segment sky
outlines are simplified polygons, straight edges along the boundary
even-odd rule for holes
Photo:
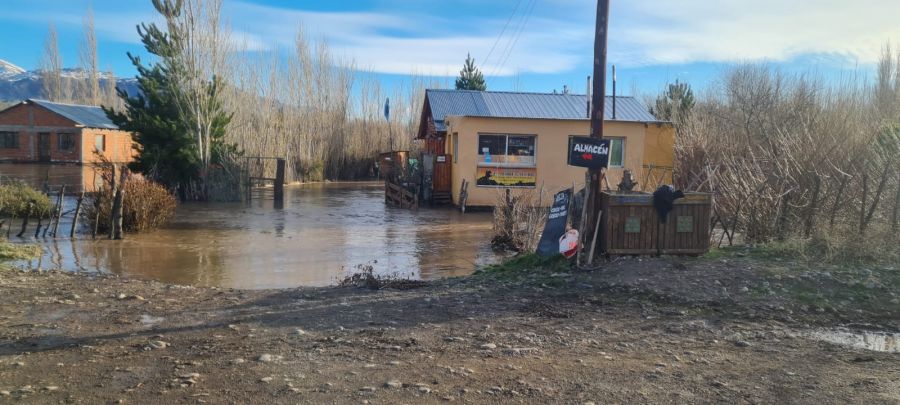
[[[253,51],[248,57],[276,49],[289,49],[300,26],[310,38],[326,39],[335,53],[353,60],[358,67],[374,72],[388,85],[406,79],[407,75],[434,76],[450,85],[469,52],[487,78],[489,89],[548,92],[568,86],[573,92],[583,93],[592,70],[596,0],[225,0],[225,18],[236,40]],[[834,81],[846,77],[870,77],[883,46],[889,42],[900,43],[900,0],[755,0],[612,0],[608,62],[617,65],[619,94],[657,94],[667,83],[680,80],[702,90],[737,62],[765,63],[788,72],[814,72]],[[0,58],[29,70],[38,67],[49,23],[57,27],[65,66],[76,66],[84,15],[89,6],[95,13],[101,67],[127,77],[136,73],[125,53],[144,54],[135,26],[140,23],[157,20],[150,0],[3,0],[0,9]]]

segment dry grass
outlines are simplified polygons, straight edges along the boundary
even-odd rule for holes
[[[537,246],[547,218],[547,209],[542,207],[542,203],[550,200],[542,196],[544,190],[534,189],[524,189],[510,190],[508,188],[506,192],[498,192],[497,199],[493,213],[493,232],[492,245],[495,249],[519,252],[533,252]]]
[[[8,261],[25,260],[32,259],[40,255],[42,251],[41,247],[37,245],[29,244],[10,243],[5,240],[0,240],[0,263]]]

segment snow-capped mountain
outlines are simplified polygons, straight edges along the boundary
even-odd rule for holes
[[[7,80],[21,75],[27,72],[26,70],[20,67],[3,60],[0,60],[0,80]]]
[[[30,98],[41,98],[43,84],[41,74],[37,71],[28,71],[4,60],[0,59],[0,101],[15,102]],[[138,93],[138,85],[135,78],[118,78],[106,72],[100,72],[100,80],[101,86],[108,86],[111,80],[115,80],[116,87],[124,90],[133,95]],[[73,68],[62,69],[61,75],[63,79],[76,80],[84,80],[89,77],[89,73],[81,69]]]

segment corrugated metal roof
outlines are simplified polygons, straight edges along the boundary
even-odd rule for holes
[[[487,92],[456,90],[430,89],[426,92],[437,131],[446,131],[445,120],[446,116],[461,116],[542,119],[587,119],[587,96],[574,94],[529,93],[513,92]],[[621,97],[616,97],[616,121],[645,122],[660,122],[650,114],[644,104],[633,97]],[[612,121],[612,96],[607,96],[605,107],[605,120]]]
[[[109,119],[101,107],[70,104],[57,103],[44,100],[32,99],[27,100],[71,120],[80,125],[90,128],[113,129],[119,128]]]

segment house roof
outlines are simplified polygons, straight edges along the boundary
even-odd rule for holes
[[[425,94],[431,110],[431,115],[437,131],[446,131],[446,116],[459,116],[532,119],[561,119],[568,120],[587,119],[587,105],[588,99],[587,95],[566,94],[507,92],[486,92],[458,90],[428,89]],[[633,97],[616,97],[616,119],[612,119],[613,114],[612,97],[607,95],[605,106],[605,120],[610,121],[647,122],[661,122],[650,114],[644,104]]]
[[[40,106],[73,121],[77,124],[89,128],[112,129],[119,129],[107,116],[101,107],[92,106],[58,103],[36,99],[30,99],[25,102],[30,102]]]

